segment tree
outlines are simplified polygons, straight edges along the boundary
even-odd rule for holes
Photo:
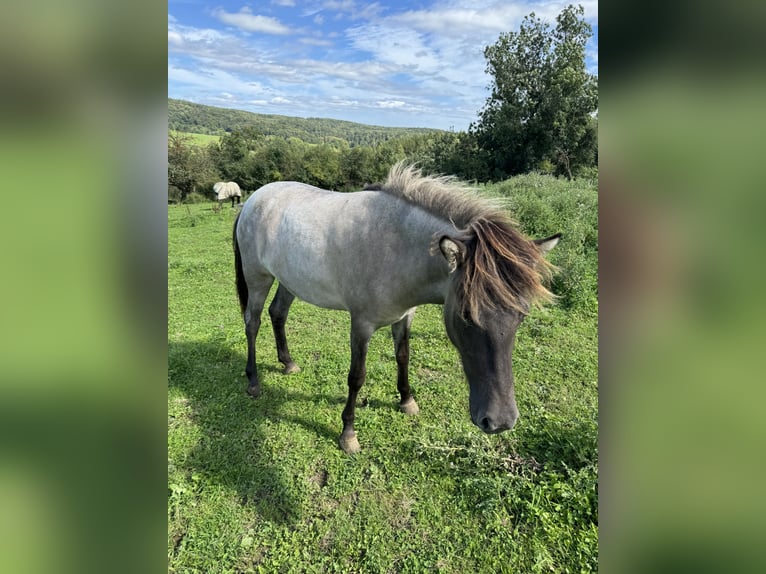
[[[183,200],[193,190],[194,184],[189,164],[190,164],[191,150],[189,144],[189,137],[181,134],[169,133],[168,138],[168,185],[180,191],[180,200]]]
[[[374,170],[374,153],[371,147],[364,146],[352,147],[341,156],[341,172],[344,179],[343,187],[347,189],[358,188],[367,183],[371,183],[375,181]]]
[[[224,180],[237,182],[243,189],[252,190],[260,185],[259,181],[253,177],[251,166],[251,153],[257,149],[265,137],[255,128],[248,126],[240,129],[235,129],[223,136],[217,146],[209,149],[217,168]]]
[[[215,181],[217,175],[208,155],[205,150],[191,144],[191,139],[188,135],[170,132],[168,136],[168,177],[169,193],[177,193],[182,202],[190,193],[208,188],[212,189],[211,181]]]
[[[557,172],[570,178],[578,165],[592,165],[595,160],[594,139],[591,126],[598,106],[597,78],[585,70],[585,46],[592,33],[591,27],[583,20],[584,8],[570,5],[557,16],[555,29],[532,13],[524,19],[518,32],[502,33],[497,42],[485,49],[486,70],[493,78],[490,96],[481,112],[478,124],[471,124],[470,131],[476,138],[479,147],[489,154],[491,178],[497,179],[538,169],[545,161],[555,165]]]
[[[329,145],[325,144],[309,146],[303,158],[306,176],[306,183],[326,189],[337,189],[343,184],[343,177],[341,172],[340,157],[340,152]]]

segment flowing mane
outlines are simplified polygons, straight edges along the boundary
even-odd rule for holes
[[[516,228],[516,224],[499,201],[480,196],[476,190],[450,176],[424,176],[419,168],[399,162],[392,169],[381,187],[382,191],[400,198],[433,214],[451,221],[457,230],[455,238],[463,242],[468,249],[462,268],[458,292],[462,301],[463,313],[475,323],[480,324],[480,310],[487,308],[507,308],[526,313],[531,305],[540,305],[553,299],[553,295],[544,284],[550,277],[553,266],[545,260],[540,249]],[[440,237],[434,237],[431,249],[432,253],[438,253]]]

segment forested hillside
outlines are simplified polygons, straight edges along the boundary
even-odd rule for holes
[[[353,147],[358,145],[371,146],[402,136],[425,134],[440,131],[426,128],[396,128],[366,125],[347,121],[323,118],[304,118],[276,115],[259,114],[238,110],[221,108],[168,98],[168,130],[200,134],[221,135],[250,127],[262,135],[289,138],[293,137],[312,144],[329,143],[334,139],[341,139],[346,141]]]

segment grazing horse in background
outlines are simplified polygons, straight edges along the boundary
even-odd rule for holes
[[[559,242],[560,234],[534,241],[525,238],[497,202],[483,198],[449,177],[426,177],[417,168],[400,163],[393,167],[384,183],[364,192],[338,193],[295,182],[277,182],[264,185],[246,201],[233,227],[236,285],[246,330],[248,393],[255,398],[262,392],[256,366],[256,340],[265,301],[275,278],[280,282],[269,311],[276,340],[277,354],[286,374],[299,371],[289,352],[284,329],[288,311],[295,297],[321,307],[349,311],[351,318],[351,363],[348,375],[348,397],[342,414],[343,430],[338,444],[348,454],[361,450],[354,428],[356,399],[366,375],[366,356],[371,335],[379,328],[391,324],[398,370],[397,379],[401,412],[414,415],[420,410],[411,393],[408,376],[410,328],[417,305],[442,303],[446,333],[459,352],[469,387],[469,409],[472,422],[488,434],[511,429],[518,418],[511,358],[515,332],[531,306],[550,300],[552,296],[543,283],[553,268],[542,256]]]
[[[237,204],[241,204],[241,198],[242,194],[239,185],[235,182],[217,182],[213,187],[214,192],[216,195],[220,206],[223,201],[230,198],[232,209],[234,206],[235,197]]]

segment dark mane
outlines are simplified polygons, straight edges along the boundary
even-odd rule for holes
[[[476,324],[480,324],[480,309],[506,308],[526,313],[532,305],[541,305],[554,297],[544,284],[550,276],[553,266],[545,260],[540,249],[517,229],[515,223],[499,201],[480,196],[477,191],[452,177],[442,176],[425,176],[418,168],[399,162],[391,170],[382,187],[382,191],[398,197],[435,215],[451,221],[456,228],[455,237],[465,244],[468,250],[461,272],[459,290],[464,314]],[[431,248],[433,254],[438,253],[440,237],[434,237]]]

